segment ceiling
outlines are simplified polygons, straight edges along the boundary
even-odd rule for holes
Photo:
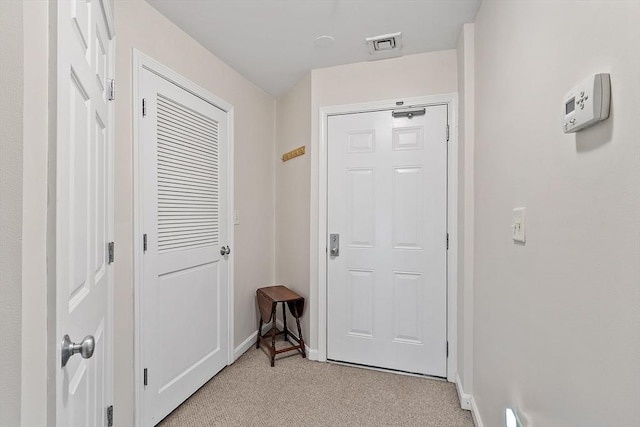
[[[311,69],[378,59],[370,53],[364,38],[402,31],[402,49],[397,54],[406,55],[455,48],[462,24],[473,21],[482,0],[146,0],[154,7],[218,57],[275,98],[283,94]],[[315,43],[316,37],[330,35],[335,39],[331,46],[320,46]]]

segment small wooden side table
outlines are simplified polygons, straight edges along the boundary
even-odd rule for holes
[[[256,344],[256,349],[259,349],[261,343],[265,345],[270,351],[271,367],[275,365],[275,355],[282,353],[295,350],[300,350],[303,358],[306,358],[305,346],[299,320],[304,308],[304,298],[282,285],[260,288],[257,291],[257,299],[260,312],[260,318],[258,328],[258,338]],[[287,329],[287,323],[285,302],[296,321],[299,339],[291,334]],[[280,334],[284,334],[284,339],[290,343],[295,344],[288,339],[292,338],[298,343],[289,347],[277,350],[275,344],[276,336]],[[278,331],[276,324],[276,311],[278,303],[282,303],[283,320],[284,326],[283,331]],[[267,323],[273,319],[271,330],[262,335],[262,329],[263,323]]]

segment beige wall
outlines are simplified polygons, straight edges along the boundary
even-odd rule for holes
[[[47,296],[47,243],[48,135],[49,45],[49,4],[39,1],[28,1],[23,3],[24,11],[24,114],[23,133],[24,137],[23,166],[23,242],[22,249],[23,259],[29,260],[22,265],[22,363],[25,368],[22,372],[21,422],[23,427],[46,426],[48,406],[53,406],[48,400],[47,387],[47,364],[51,355],[55,361],[53,349],[47,345],[48,314],[54,314],[54,310],[49,311]]]
[[[640,334],[637,326],[640,316],[640,129],[637,119],[640,115],[640,3],[619,1],[569,2],[501,2],[484,0],[474,32],[465,26],[458,51],[446,51],[314,70],[277,102],[248,82],[142,1],[116,1],[118,99],[116,103],[116,240],[118,244],[115,283],[115,383],[116,425],[133,425],[133,295],[131,49],[136,47],[235,106],[235,208],[240,211],[241,223],[235,227],[235,346],[256,331],[255,287],[282,281],[310,299],[303,323],[310,346],[317,349],[318,331],[307,329],[317,315],[317,233],[318,205],[311,195],[318,192],[318,112],[320,107],[460,91],[460,165],[464,165],[459,198],[466,208],[459,218],[462,283],[459,344],[464,351],[458,366],[466,392],[472,392],[485,426],[502,425],[505,406],[515,407],[528,425],[634,425],[640,421]],[[46,26],[46,11],[32,2],[4,1],[0,3],[1,115],[3,135],[0,174],[2,195],[1,212],[0,425],[40,425],[47,409],[33,410],[35,402],[45,402],[43,354],[32,353],[34,346],[46,339],[46,293],[43,270],[22,268],[21,253],[29,253],[35,264],[44,262],[42,241],[46,219],[41,216],[46,186],[46,124],[39,92],[46,89],[46,39],[30,31]],[[560,128],[560,105],[565,91],[592,72],[611,72],[613,96],[612,118],[578,134],[564,135]],[[510,240],[511,208],[527,205],[527,245],[514,245]],[[279,155],[300,145],[307,145],[307,155],[284,164]],[[577,34],[567,30],[567,21],[601,29]],[[40,117],[42,127],[23,124],[23,98],[25,123]],[[31,19],[22,23],[22,9]],[[23,61],[31,66],[23,75]],[[473,331],[473,353],[468,337]]]
[[[308,152],[311,142],[311,74],[308,73],[276,103],[276,202],[275,275],[277,283],[284,284],[306,298],[306,307],[302,319],[303,336],[308,340],[309,334],[309,296],[309,260],[310,156]],[[306,146],[307,154],[285,162],[280,161],[282,154],[302,145]]]
[[[376,101],[445,93],[457,92],[457,84],[456,65],[457,59],[455,50],[445,50],[390,59],[358,63],[313,70],[312,74],[313,84],[313,101],[314,107]],[[312,115],[318,112],[312,110]]]
[[[476,69],[474,344],[474,371],[473,392],[484,426],[503,425],[504,407],[516,407],[526,426],[633,426],[640,424],[640,30],[640,1],[483,1],[475,23]],[[579,133],[564,134],[561,129],[563,94],[590,74],[608,71],[611,76],[612,98],[611,118]],[[512,208],[526,206],[526,245],[513,244],[511,237]]]
[[[309,308],[310,321],[312,325],[317,324],[318,318],[318,224],[318,199],[312,195],[318,195],[319,160],[318,156],[319,138],[319,108],[325,106],[359,103],[394,99],[398,100],[411,97],[457,92],[457,59],[455,49],[390,59],[352,64],[314,70],[311,75],[312,85],[310,172],[311,176],[310,223],[311,234],[310,239],[310,250],[309,293],[312,303]],[[309,336],[311,349],[317,349],[319,330],[312,328]]]
[[[235,346],[239,345],[256,330],[257,322],[255,300],[255,288],[274,281],[274,157],[275,111],[273,99],[197,43],[144,1],[115,1],[116,38],[116,72],[118,83],[118,96],[116,102],[115,191],[117,195],[115,209],[117,256],[115,271],[115,408],[116,425],[128,426],[133,424],[133,240],[132,115],[131,107],[132,73],[132,48],[138,49],[233,105],[235,113],[235,196],[235,209],[240,211],[241,223],[235,226],[235,245],[232,249],[235,259]]]
[[[23,149],[23,20],[23,5],[21,1],[0,1],[0,127],[2,134],[0,149],[0,373],[0,426],[20,426],[21,388],[21,371],[22,367],[21,354],[22,232],[22,221]]]
[[[458,128],[458,217],[457,221],[458,233],[458,249],[457,332],[458,349],[457,371],[464,394],[469,395],[472,389],[473,379],[472,360],[473,352],[473,272],[474,224],[473,211],[474,171],[473,167],[474,153],[474,48],[474,24],[468,23],[463,26],[459,37],[457,50],[458,76],[459,123]]]

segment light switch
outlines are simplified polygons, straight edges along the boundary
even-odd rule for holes
[[[234,213],[234,225],[239,225],[240,223],[240,217],[239,210],[235,210]]]
[[[517,242],[525,242],[525,207],[519,208],[514,208],[512,218],[512,239]]]

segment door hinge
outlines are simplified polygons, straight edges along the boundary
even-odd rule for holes
[[[108,427],[112,427],[113,425],[113,405],[110,405],[107,409],[107,425]]]
[[[449,344],[447,340],[446,345],[446,356],[448,359],[449,355]]]
[[[143,385],[146,386],[147,386],[148,382],[148,369],[146,368],[144,368],[143,375]]]
[[[449,250],[449,233],[447,233],[446,236],[446,249]]]
[[[143,234],[143,252],[146,252],[147,250],[147,234]]]
[[[110,79],[108,83],[108,100],[111,101],[115,100],[115,79]]]
[[[146,118],[147,112],[146,98],[143,98],[142,101],[142,116]]]
[[[448,124],[447,123],[446,130],[446,141],[448,142],[450,138],[450,128]]]
[[[110,264],[114,262],[114,242],[109,242],[108,245],[108,264]]]

